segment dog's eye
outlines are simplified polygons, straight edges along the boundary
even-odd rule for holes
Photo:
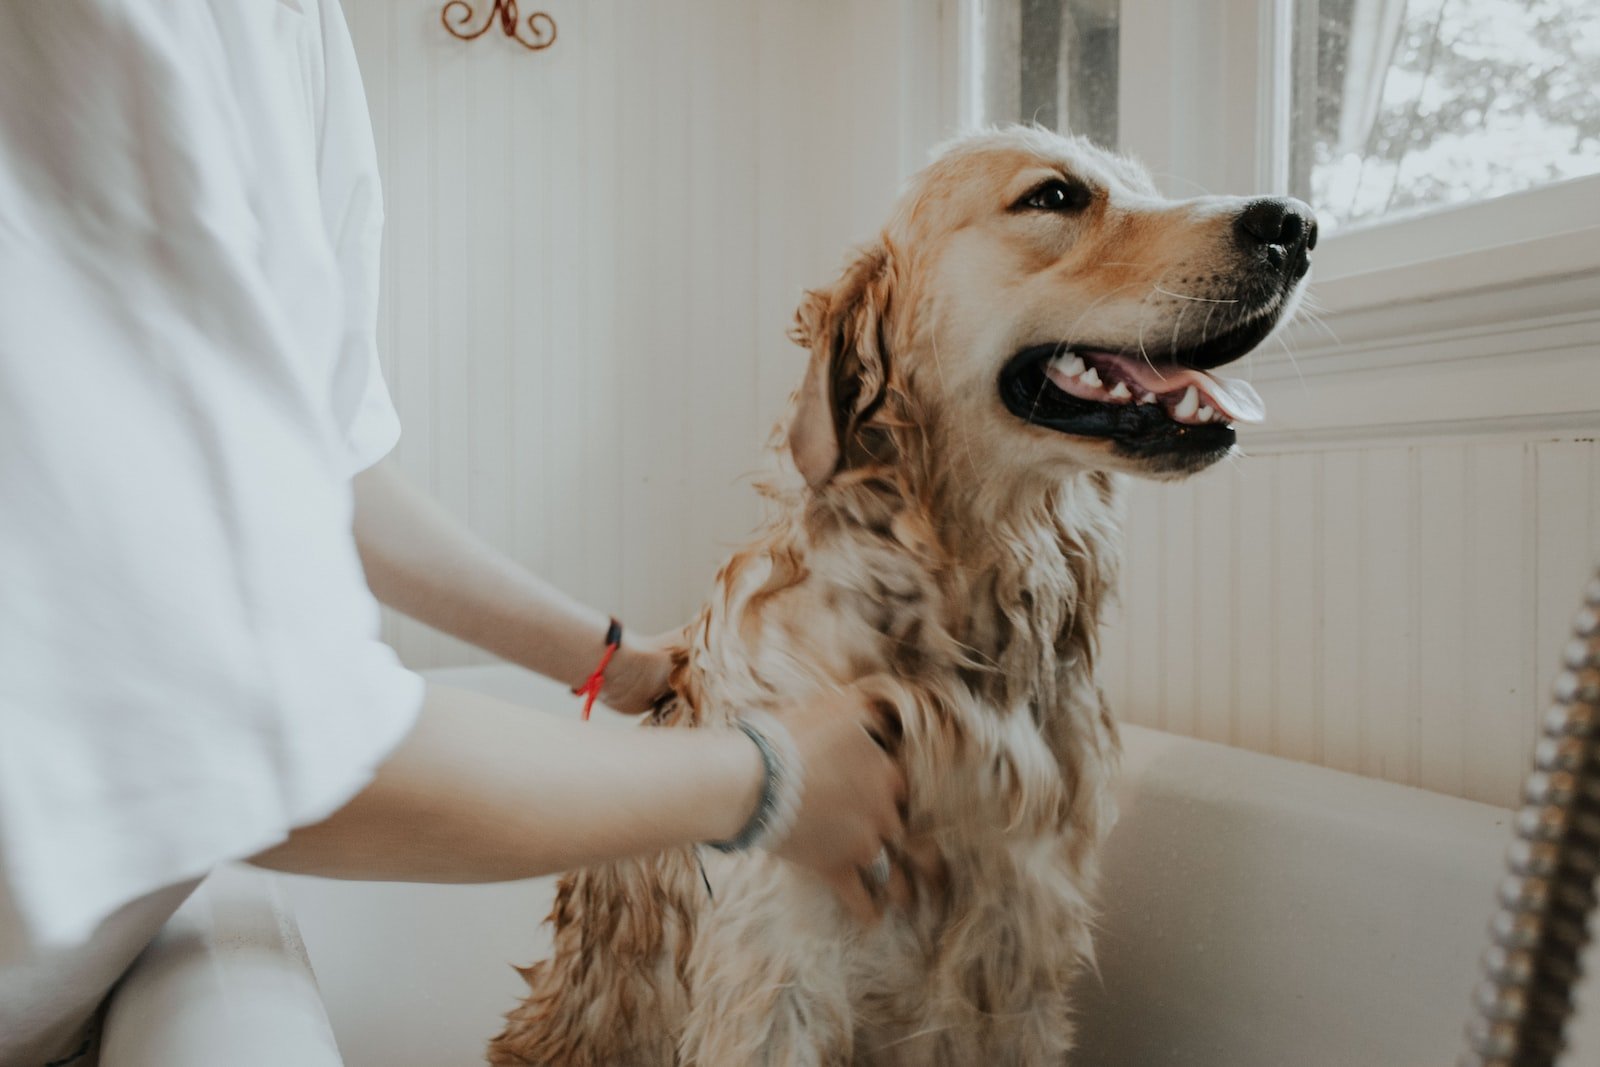
[[[1057,179],[1052,179],[1030,192],[1015,207],[1019,209],[1028,209],[1058,212],[1069,212],[1081,210],[1089,205],[1093,197],[1092,191],[1085,184]]]

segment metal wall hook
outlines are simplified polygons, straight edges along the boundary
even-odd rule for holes
[[[531,51],[542,51],[554,44],[557,36],[557,27],[550,15],[541,11],[533,12],[524,20],[520,17],[517,0],[494,0],[482,25],[475,29],[468,28],[477,19],[473,5],[466,0],[449,0],[440,11],[440,22],[449,33],[461,40],[473,40],[484,35],[497,21],[505,35]],[[527,36],[522,35],[525,25]]]

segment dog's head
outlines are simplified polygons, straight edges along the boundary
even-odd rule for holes
[[[1259,420],[1262,403],[1247,383],[1208,373],[1256,348],[1289,317],[1298,301],[1317,234],[1309,207],[1292,199],[1211,197],[1172,201],[1159,195],[1142,167],[1084,142],[1034,128],[1015,128],[969,136],[952,145],[912,180],[881,240],[862,252],[833,287],[809,293],[798,314],[795,336],[813,352],[788,439],[798,468],[817,487],[860,458],[880,455],[873,425],[893,424],[896,400],[915,416],[921,437],[986,478],[1017,468],[1050,474],[1095,468],[1168,478],[1200,470],[1227,454],[1235,443],[1234,422]]]

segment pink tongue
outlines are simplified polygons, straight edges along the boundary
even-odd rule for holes
[[[1262,422],[1265,414],[1264,403],[1251,385],[1243,380],[1214,376],[1202,371],[1172,367],[1157,369],[1141,358],[1096,351],[1088,353],[1096,362],[1114,362],[1121,373],[1147,391],[1159,395],[1182,391],[1192,385],[1217,410],[1236,422]]]

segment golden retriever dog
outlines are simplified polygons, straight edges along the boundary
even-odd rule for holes
[[[870,926],[853,919],[818,878],[763,853],[707,854],[705,882],[690,849],[576,872],[562,880],[553,912],[554,954],[523,972],[531,991],[490,1046],[491,1064],[551,1067],[1063,1064],[1072,1044],[1070,980],[1090,958],[1098,850],[1115,816],[1107,786],[1119,759],[1118,731],[1094,678],[1098,631],[1118,568],[1120,475],[1174,479],[1213,465],[1235,446],[1234,422],[1260,418],[1260,400],[1247,384],[1206,373],[1253,350],[1294,311],[1317,232],[1310,209],[1293,199],[1164,199],[1138,165],[1077,140],[1034,128],[1008,128],[960,138],[910,181],[888,225],[831,286],[805,295],[793,334],[811,355],[780,452],[793,463],[769,491],[773,514],[756,541],[726,562],[680,653],[672,698],[654,717],[663,726],[717,725],[748,709],[776,710],[840,686],[859,685],[899,721],[894,750],[908,781],[907,838],[895,857],[911,875],[913,899]]]

